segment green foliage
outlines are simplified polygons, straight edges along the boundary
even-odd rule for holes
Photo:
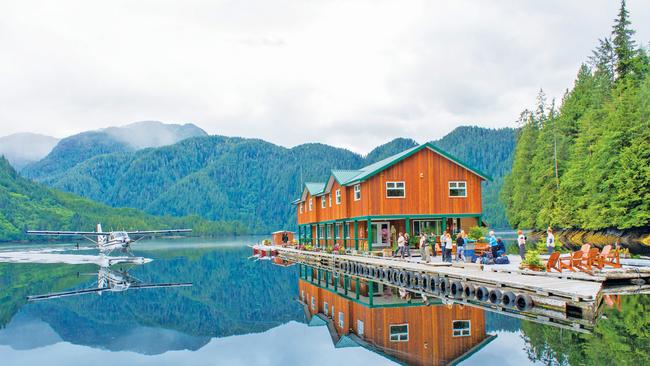
[[[468,237],[471,239],[475,240],[479,240],[487,235],[487,228],[483,227],[476,226],[469,228]]]
[[[124,208],[112,208],[75,195],[50,189],[21,177],[15,172],[6,159],[0,157],[0,241],[26,240],[25,229],[91,230],[100,222],[106,230],[123,229],[127,230],[142,229],[191,228],[196,235],[230,234],[245,234],[247,229],[241,224],[236,222],[216,222],[203,219],[197,216],[175,217],[165,216],[159,217],[146,214],[136,209]]]
[[[509,221],[515,227],[543,229],[549,225],[568,228],[601,229],[612,227],[623,229],[647,226],[650,222],[650,84],[649,62],[644,50],[624,51],[625,47],[632,47],[633,42],[623,39],[632,35],[623,2],[614,31],[614,41],[602,40],[591,60],[591,66],[581,65],[573,89],[564,96],[561,107],[556,111],[553,105],[547,106],[543,97],[538,98],[538,106],[535,112],[525,112],[522,116],[522,128],[518,140],[511,174],[507,176],[501,194]]]
[[[532,266],[542,266],[542,262],[541,261],[539,252],[536,250],[528,250],[525,255],[525,257],[522,263],[525,264]]]
[[[604,310],[604,317],[599,319],[592,334],[585,334],[567,331],[559,328],[526,321],[521,323],[523,336],[527,344],[527,353],[531,361],[542,362],[546,364],[597,365],[643,365],[650,364],[650,355],[647,350],[650,339],[650,319],[647,315],[650,310],[650,297],[642,295],[636,296],[626,296],[621,299],[621,312],[614,308]]]

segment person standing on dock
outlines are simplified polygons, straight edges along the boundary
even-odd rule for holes
[[[408,233],[405,233],[404,236],[405,242],[404,249],[403,247],[406,256],[411,257],[410,251],[410,247],[409,243],[410,241],[410,237]]]
[[[453,241],[450,234],[446,232],[445,235],[445,260],[450,263],[452,262]]]
[[[429,256],[428,247],[429,245],[427,236],[425,233],[421,233],[419,242],[420,246],[421,260],[425,262],[429,262]]]
[[[398,236],[397,242],[398,248],[397,252],[401,257],[403,260],[404,256],[404,251],[405,239],[402,233],[400,232]]]
[[[518,244],[519,254],[522,260],[526,259],[525,258],[525,253],[526,237],[523,232],[522,230],[518,230],[517,234],[518,234],[517,242]]]
[[[554,252],[555,244],[555,239],[554,237],[552,228],[549,226],[547,230],[547,237],[546,242],[547,250],[549,255],[553,253]]]
[[[492,251],[493,256],[496,256],[497,245],[498,245],[496,236],[494,231],[490,231],[489,234],[488,242],[490,247],[491,253]]]
[[[435,233],[431,232],[427,237],[427,240],[430,247],[432,251],[432,256],[435,258],[437,256],[436,251],[437,253],[436,246],[436,237]]]
[[[457,235],[456,242],[457,251],[456,252],[456,263],[460,260],[465,261],[464,248],[465,243],[464,234],[464,230],[460,230],[462,231]]]

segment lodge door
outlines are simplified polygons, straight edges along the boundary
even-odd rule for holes
[[[390,246],[390,222],[372,222],[373,238],[373,247],[386,247]]]

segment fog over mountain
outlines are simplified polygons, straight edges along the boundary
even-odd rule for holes
[[[7,136],[0,137],[0,155],[4,155],[11,164],[17,169],[21,169],[28,164],[39,160],[46,156],[59,141],[59,139],[54,137],[32,133],[18,133]]]
[[[110,127],[98,130],[113,137],[117,140],[127,143],[136,150],[149,147],[158,147],[173,144],[186,138],[207,135],[205,131],[195,125],[190,123],[181,125],[177,124],[167,124],[157,121],[142,121],[119,127]]]

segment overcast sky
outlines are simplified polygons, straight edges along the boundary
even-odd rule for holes
[[[538,89],[543,88],[550,97],[559,97],[571,84],[581,62],[585,61],[600,38],[608,35],[619,6],[618,0],[552,1],[283,1],[259,0],[251,1],[0,1],[0,136],[25,131],[62,137],[86,130],[154,119],[169,123],[194,123],[212,134],[257,137],[287,146],[308,142],[322,142],[364,152],[399,135],[422,141],[440,138],[457,126],[471,124],[489,127],[514,126],[520,111],[533,105]],[[633,0],[628,3],[636,39],[645,44],[650,40],[650,1]]]

